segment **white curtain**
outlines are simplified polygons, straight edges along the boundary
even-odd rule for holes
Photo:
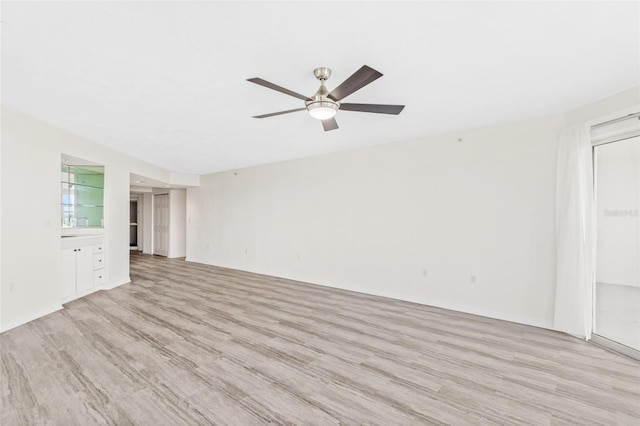
[[[563,129],[560,136],[558,154],[556,201],[556,291],[554,328],[580,338],[590,339],[592,327],[593,294],[595,275],[595,226],[593,180],[593,161],[589,125],[577,125]]]

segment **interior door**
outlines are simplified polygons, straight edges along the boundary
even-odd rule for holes
[[[169,194],[154,195],[154,214],[153,218],[154,238],[154,254],[164,256],[168,256],[169,236]]]

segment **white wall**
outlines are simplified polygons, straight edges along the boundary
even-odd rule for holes
[[[169,193],[169,203],[170,207],[169,218],[169,249],[168,258],[185,257],[186,255],[186,189],[172,189]]]
[[[61,243],[60,206],[60,175],[61,153],[85,159],[105,166],[105,220],[107,252],[106,256],[108,286],[116,286],[129,281],[129,173],[132,172],[163,181],[169,180],[169,172],[144,162],[119,153],[16,112],[2,108],[2,169],[2,199],[1,284],[1,305],[0,330],[5,330],[60,308]]]
[[[596,179],[597,197],[596,206],[597,228],[597,255],[596,282],[640,287],[640,137],[600,146],[596,148]]]
[[[553,322],[555,291],[555,202],[557,133],[567,122],[584,120],[619,110],[639,101],[637,88],[574,111],[553,116],[369,148],[202,176],[200,188],[188,189],[187,212],[187,260],[240,269],[433,305],[550,328]]]
[[[200,185],[200,175],[185,174],[183,173],[170,172],[169,180],[169,184],[176,186],[196,187]]]
[[[1,263],[2,255],[2,246],[1,241],[3,241],[2,236],[2,212],[3,204],[2,197],[0,196],[0,332],[2,331],[2,327],[1,323],[3,315],[3,302],[2,304],[3,296],[2,298],[3,293],[2,288],[3,288],[2,273],[2,261]],[[3,174],[2,171],[2,151],[3,153],[2,144],[2,137],[0,137],[0,191],[2,191],[2,178]],[[0,195],[3,193],[0,192]]]
[[[462,310],[547,326],[553,314],[555,169],[556,165],[556,133],[562,121],[556,116],[412,141],[203,176],[200,189],[188,189],[188,260],[197,261]]]

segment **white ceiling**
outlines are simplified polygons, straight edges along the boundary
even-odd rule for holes
[[[631,2],[355,2],[47,2],[42,3],[2,1],[2,104],[173,171],[199,174],[396,141],[565,111],[639,84],[640,66],[639,2]],[[259,120],[250,116],[304,106],[300,100],[245,81],[256,76],[309,96],[319,87],[311,71],[322,65],[334,69],[328,84],[330,90],[365,63],[385,75],[348,98],[346,102],[406,104],[400,116],[338,111],[339,130],[324,133],[321,123],[302,112]]]

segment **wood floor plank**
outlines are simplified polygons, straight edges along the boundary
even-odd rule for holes
[[[66,304],[65,309],[0,335],[0,425],[184,424],[251,425],[267,424],[346,425],[461,425],[494,424],[501,425],[640,424],[640,363],[596,346],[552,331],[411,303],[251,273],[133,253],[131,257],[131,283],[109,291],[102,291]]]

